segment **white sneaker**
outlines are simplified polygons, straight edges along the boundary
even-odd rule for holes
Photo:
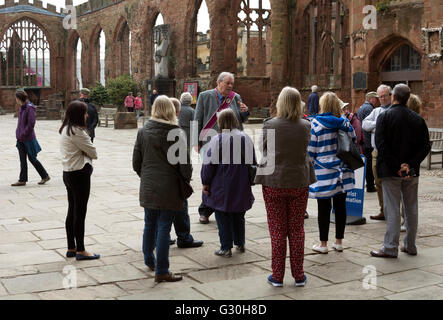
[[[327,247],[323,247],[319,245],[314,245],[312,249],[315,251],[323,254],[327,254],[328,252],[328,247],[326,246]]]
[[[343,250],[343,246],[341,244],[337,244],[335,242],[332,246],[333,249],[339,252],[342,252]]]
[[[402,232],[406,232],[406,226],[405,225],[401,225],[401,227],[400,231]]]

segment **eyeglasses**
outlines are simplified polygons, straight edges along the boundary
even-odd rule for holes
[[[391,96],[391,94],[387,94],[389,95],[382,95],[378,97],[380,98],[386,98]]]

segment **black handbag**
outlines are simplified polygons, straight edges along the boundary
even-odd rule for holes
[[[338,142],[337,151],[337,157],[345,163],[349,167],[353,170],[356,170],[364,166],[364,162],[361,157],[358,146],[357,145],[348,134],[348,133],[344,131],[339,129],[337,135]],[[349,128],[350,123],[346,120],[345,127]]]
[[[187,182],[184,179],[180,174],[179,178],[180,184],[180,192],[184,199],[188,199],[194,192],[194,191],[191,185]]]
[[[255,184],[255,179],[257,171],[257,165],[251,164],[246,164],[248,169],[248,177],[250,186],[254,186]],[[245,156],[243,150],[241,151],[242,155],[242,158],[245,163]]]

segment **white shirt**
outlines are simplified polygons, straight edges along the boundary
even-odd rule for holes
[[[371,133],[371,144],[373,148],[377,151],[375,144],[375,140],[376,122],[379,115],[383,112],[389,109],[390,105],[386,106],[381,106],[378,108],[373,109],[373,110],[363,121],[362,125],[362,129],[366,131]]]
[[[72,131],[68,137],[67,130],[67,125],[63,130],[61,135],[60,144],[60,148],[62,159],[63,171],[69,172],[76,171],[83,169],[86,163],[92,164],[92,159],[97,159],[97,154],[95,146],[92,143],[90,137],[84,129],[77,127],[72,127],[74,133],[73,135]]]

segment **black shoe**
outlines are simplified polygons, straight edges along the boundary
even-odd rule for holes
[[[304,218],[305,219],[309,219],[309,214],[306,212],[305,211]]]
[[[193,242],[185,243],[183,243],[177,242],[177,246],[180,248],[194,248],[202,246],[204,242],[199,240],[194,240]]]
[[[236,246],[236,250],[240,252],[240,253],[244,253],[245,251],[245,246],[243,245],[239,246]]]
[[[374,187],[368,187],[367,190],[368,194],[369,193],[377,192],[377,189]]]
[[[199,222],[202,224],[208,224],[209,222],[209,218],[205,216],[201,215],[200,214]]]
[[[176,275],[170,272],[169,273],[155,276],[155,281],[156,283],[165,282],[174,282],[183,280],[181,275]]]
[[[175,238],[174,240],[170,240],[169,243],[170,246],[175,244],[176,242]]]

